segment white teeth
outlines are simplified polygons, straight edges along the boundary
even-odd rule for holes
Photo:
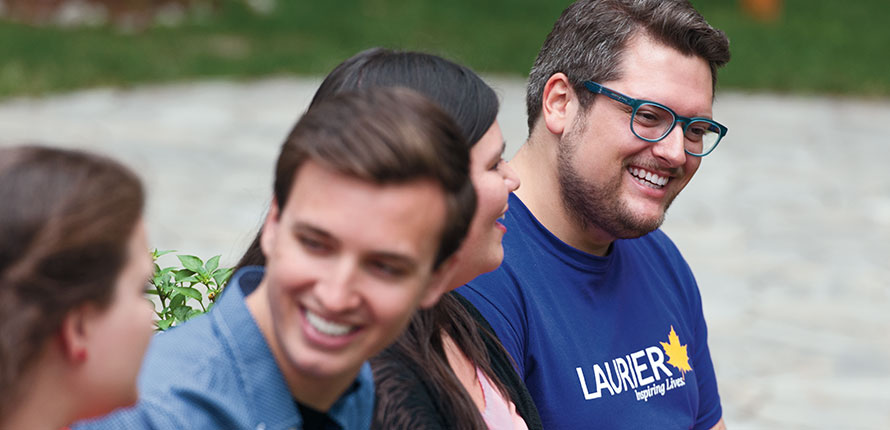
[[[324,334],[332,336],[341,336],[347,334],[353,330],[351,326],[336,323],[326,320],[319,316],[307,310],[306,315],[307,320],[313,328]]]
[[[649,183],[649,185],[654,185],[659,187],[663,186],[668,182],[669,178],[660,176],[651,172],[646,171],[642,169],[634,168],[630,168],[629,171],[632,175],[642,181],[645,181]]]

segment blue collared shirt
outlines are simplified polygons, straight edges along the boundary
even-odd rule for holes
[[[79,423],[76,429],[255,429],[260,430],[301,429],[303,421],[296,403],[261,331],[243,301],[259,285],[264,273],[262,267],[248,267],[235,274],[220,299],[209,313],[154,337],[147,353],[139,378],[140,400],[134,407],[120,410],[100,420]],[[365,362],[351,388],[338,399],[327,413],[342,429],[366,429],[370,426],[374,405],[374,387],[370,366]]]

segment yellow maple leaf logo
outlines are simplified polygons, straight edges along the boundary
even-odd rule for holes
[[[668,337],[669,343],[659,342],[662,346],[669,358],[668,363],[675,367],[681,372],[683,377],[685,378],[685,372],[693,370],[689,364],[687,352],[687,345],[681,345],[677,334],[672,326]]]

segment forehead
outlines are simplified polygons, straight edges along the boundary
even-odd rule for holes
[[[700,57],[692,55],[686,55],[675,49],[655,40],[643,33],[635,36],[629,40],[621,61],[621,79],[602,83],[604,85],[629,96],[658,102],[667,105],[681,115],[688,116],[711,116],[713,96],[711,71],[707,61]]]
[[[330,236],[347,248],[364,253],[385,253],[398,254],[424,262],[433,260],[437,251],[445,220],[445,198],[441,187],[429,180],[419,180],[396,184],[378,184],[348,176],[326,168],[312,161],[307,161],[298,171],[286,205],[281,214],[281,222],[288,230],[298,224],[309,226]]]

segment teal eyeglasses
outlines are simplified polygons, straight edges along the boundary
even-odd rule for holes
[[[710,119],[697,117],[691,118],[680,116],[666,106],[656,102],[635,99],[610,89],[592,81],[585,81],[584,86],[590,91],[596,94],[600,94],[627,105],[633,109],[630,122],[631,131],[637,137],[648,142],[657,142],[665,138],[674,128],[677,123],[681,122],[685,137],[684,142],[684,149],[687,154],[698,157],[704,157],[714,150],[719,142],[729,132],[726,127]]]

